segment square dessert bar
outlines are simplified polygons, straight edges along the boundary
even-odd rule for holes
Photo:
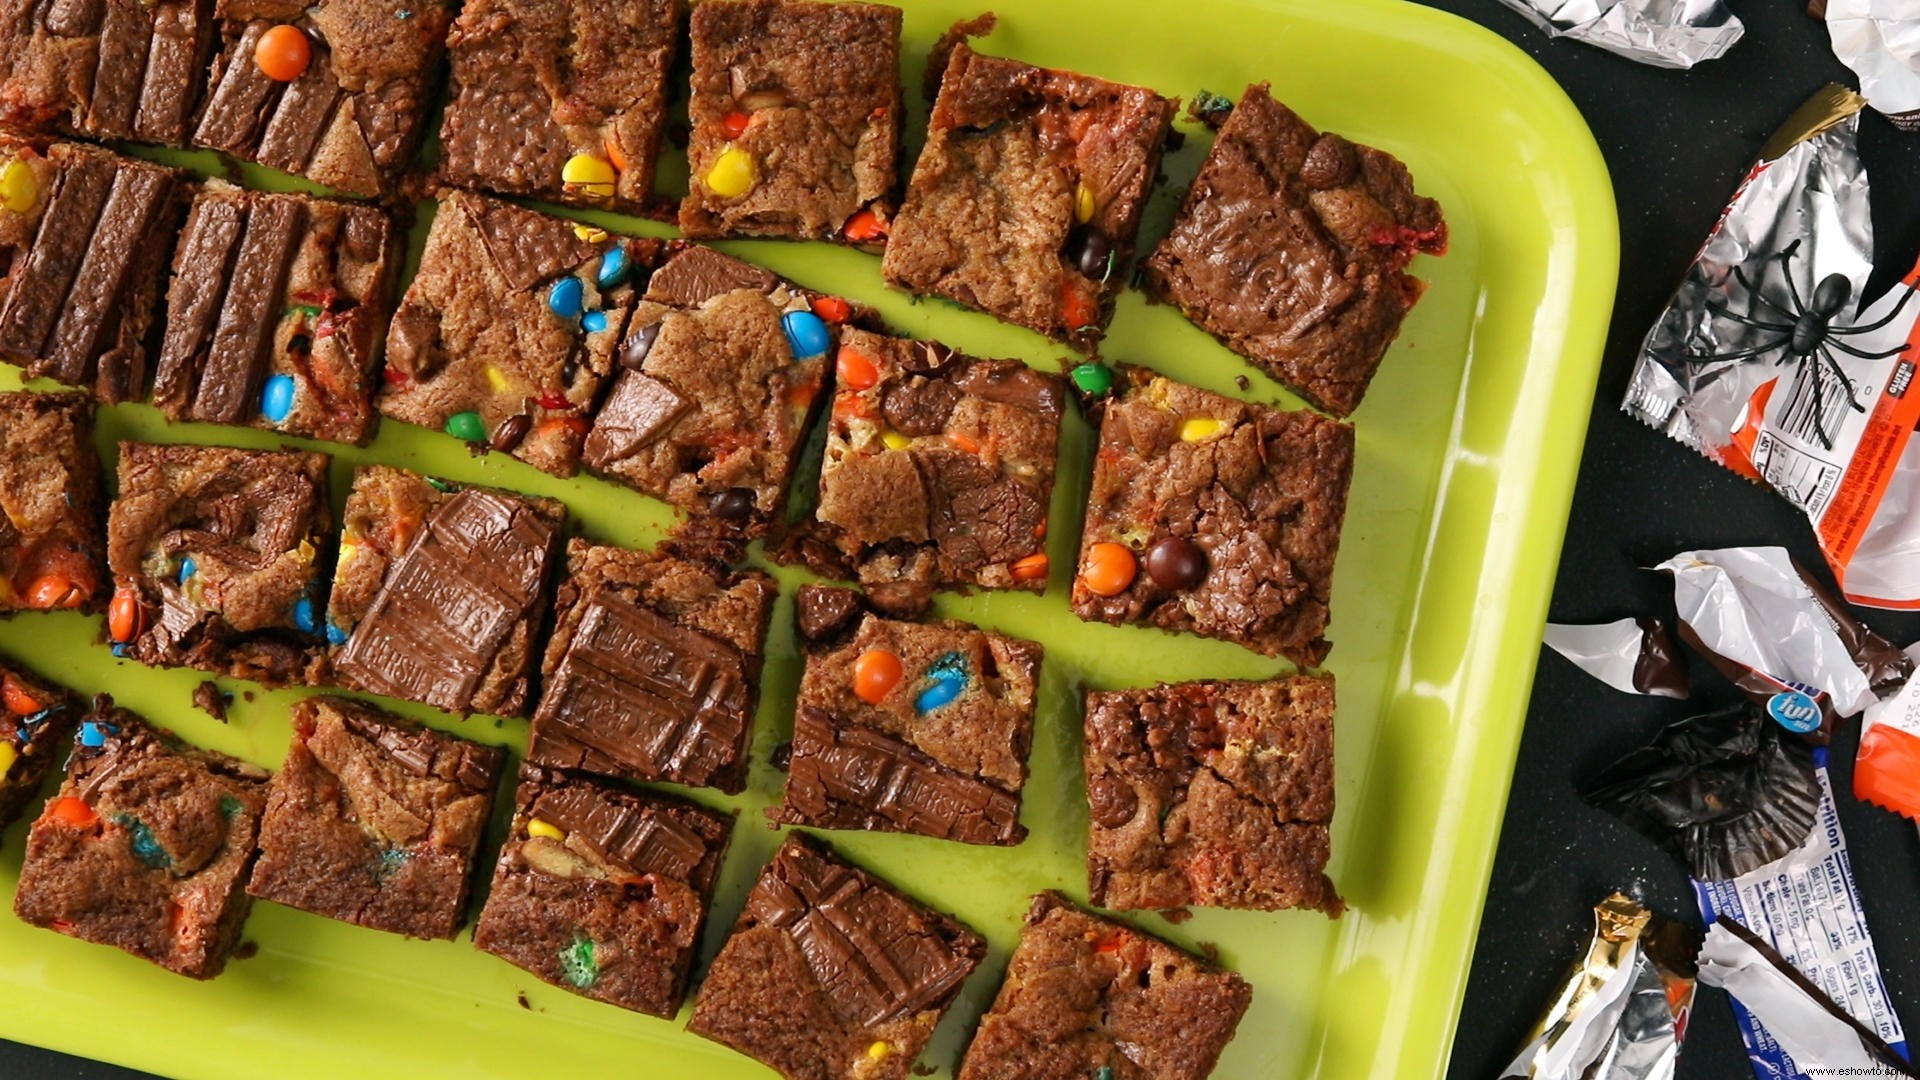
[[[0,135],[0,273],[0,358],[26,368],[27,374],[90,389],[109,404],[140,397],[146,385],[149,333],[157,318],[167,258],[189,186],[184,173],[81,144],[55,143],[48,149]]]
[[[82,710],[74,695],[37,679],[12,659],[0,654],[0,830],[12,823],[40,788],[46,776],[53,770],[59,746],[69,739]]]
[[[1416,253],[1443,253],[1448,232],[1437,202],[1416,195],[1407,168],[1389,154],[1317,131],[1258,85],[1251,86],[1226,119],[1168,234],[1140,266],[1148,295],[1176,306],[1187,318],[1311,402],[1341,417],[1354,411],[1407,313],[1425,286],[1404,271]]]
[[[1037,1077],[1150,1077],[1154,1080],[1202,1080],[1211,1074],[1250,1003],[1252,990],[1237,973],[1223,970],[1124,923],[1089,913],[1050,891],[1034,897],[998,996],[981,1020],[958,1074],[958,1080],[1025,1080]]]
[[[474,938],[475,945],[559,987],[632,1010],[671,1019],[680,1009],[733,823],[733,816],[679,800],[534,768],[523,768],[515,813]]]
[[[449,97],[440,131],[440,178],[459,186],[575,204],[640,210],[651,196],[656,163],[667,120],[668,75],[674,59],[683,7],[681,0],[469,0],[446,38],[451,71]]]
[[[1020,797],[1026,778],[1043,647],[953,621],[922,624],[883,619],[849,604],[850,591],[805,585],[795,601],[807,649],[783,804],[768,811],[778,821],[817,827],[917,833],[969,843],[1011,845],[1023,841],[1027,830],[1019,823]]]
[[[259,856],[247,888],[253,896],[358,925],[419,938],[452,939],[462,922],[476,851],[484,833],[504,757],[502,750],[440,733],[356,701],[318,695],[295,703],[290,717],[294,731],[284,766],[272,779],[258,843]]]
[[[442,0],[317,0],[214,0],[220,43],[191,143],[306,178],[348,194],[367,196],[397,193],[399,178],[413,166],[424,131],[429,102],[452,12]]]
[[[815,840],[792,833],[762,871],[731,934],[704,977],[687,1030],[743,1052],[792,1080],[847,1077],[863,1080],[905,1080],[941,1018],[986,952],[986,942],[961,923],[908,899],[879,878],[837,859]]]
[[[369,465],[358,470],[345,507],[340,553],[325,622],[335,680],[343,687],[421,702],[457,714],[523,715],[527,705],[536,627],[548,603],[550,569],[558,554],[566,510],[560,502],[477,487],[464,488],[395,468]]]
[[[911,582],[1045,591],[1048,575],[1045,542],[1064,395],[1061,378],[1036,372],[1017,360],[972,359],[931,341],[911,341],[849,328],[842,333],[816,518],[825,537],[862,583]]]
[[[825,380],[827,359],[837,344],[838,324],[851,314],[847,301],[808,293],[760,268],[698,245],[675,249],[650,278],[619,353],[620,370],[586,440],[582,457],[590,469],[742,535],[756,535],[782,515],[797,452]]]
[[[107,595],[100,467],[93,439],[95,414],[94,400],[82,393],[46,394],[22,391],[0,394],[0,615],[27,610],[77,609],[98,612]]]
[[[197,102],[213,39],[212,0],[108,0],[83,4],[28,0],[9,6],[4,27],[0,27],[0,54],[7,57],[6,74],[0,78],[0,124],[17,131],[55,131],[104,139],[121,139],[183,145],[194,106]]]
[[[555,625],[542,665],[545,688],[533,718],[527,758],[533,764],[587,771],[624,779],[710,786],[735,794],[743,789],[767,629],[778,586],[758,570],[740,572],[664,552],[643,552],[593,545],[575,538],[568,546],[568,575],[558,590]]]
[[[108,513],[108,565],[116,586],[108,612],[108,631],[116,652],[152,666],[186,666],[279,686],[318,683],[324,668],[325,557],[333,542],[327,479],[328,457],[318,453],[250,451],[217,447],[120,443],[117,497]]]
[[[1146,625],[1218,638],[1303,665],[1318,665],[1331,647],[1324,638],[1332,578],[1352,469],[1355,439],[1350,425],[1305,411],[1283,411],[1218,395],[1136,368],[1123,368],[1103,411],[1072,602],[1075,613],[1088,621]]]
[[[903,111],[899,73],[901,10],[881,4],[802,0],[712,0],[694,5],[691,21],[692,91],[690,102],[689,191],[678,220],[684,235],[695,238],[752,235],[876,244],[885,238],[897,199]]]
[[[60,789],[31,827],[13,908],[22,921],[93,943],[111,945],[180,974],[205,980],[219,974],[237,942],[250,905],[243,884],[254,857],[256,836],[267,799],[267,772],[223,754],[190,748],[102,696],[81,723]]]
[[[460,192],[445,192],[441,198],[418,268],[395,314],[387,339],[385,382],[378,408],[390,418],[446,431],[470,443],[505,452],[558,477],[573,475],[603,379],[610,373],[633,302],[632,277],[654,248],[650,242],[626,240],[497,200]]]
[[[883,266],[887,283],[910,292],[940,296],[1086,349],[1101,336],[1127,273],[1145,204],[1155,182],[1176,104],[1151,90],[978,54],[962,42],[952,47],[929,122],[928,135],[887,246]]]
[[[286,434],[346,443],[365,443],[373,434],[376,337],[386,320],[390,276],[397,267],[403,236],[379,208],[300,195],[251,192],[212,180],[195,198],[174,257],[165,333],[155,378],[154,403],[172,420],[248,425]]]
[[[1334,687],[1332,679],[1298,676],[1266,682],[1207,681],[1086,695],[1084,754],[1091,833],[1088,859],[1091,901],[1112,909],[1172,908],[1190,905],[1263,910],[1312,907],[1336,918],[1345,906],[1325,874],[1334,801],[1333,719]]]

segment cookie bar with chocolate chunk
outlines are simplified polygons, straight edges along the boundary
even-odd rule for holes
[[[1353,465],[1354,437],[1351,426],[1307,411],[1285,411],[1220,396],[1137,368],[1120,370],[1111,400],[1105,401],[1071,605],[1087,621],[1146,625],[1218,638],[1304,665],[1319,665],[1330,647],[1325,639],[1333,572]]]
[[[1151,90],[978,54],[962,42],[952,47],[929,122],[927,138],[887,245],[883,268],[888,284],[915,294],[938,295],[1085,350],[1100,339],[1128,273],[1142,213],[1156,178],[1176,103]]]
[[[7,190],[0,212],[0,358],[24,367],[29,375],[89,389],[108,404],[139,398],[146,388],[149,335],[158,314],[167,258],[190,184],[182,172],[81,144],[59,143],[46,147],[0,135],[0,176]]]
[[[1389,154],[1317,131],[1258,85],[1251,85],[1227,118],[1169,233],[1140,265],[1148,295],[1175,305],[1196,324],[1319,407],[1344,417],[1355,409],[1424,284],[1404,272],[1415,254],[1444,252],[1448,231],[1436,201],[1416,195],[1407,167]]]
[[[250,905],[243,884],[254,857],[256,836],[267,797],[266,771],[216,752],[190,748],[102,696],[80,724],[63,782],[31,827],[14,902],[15,913],[25,922],[97,944],[110,945],[178,973],[203,980],[219,974],[237,943]]]
[[[843,331],[836,361],[837,377],[821,474],[816,531],[846,563],[844,574],[869,585],[903,582],[1045,591],[1048,574],[1045,544],[1064,394],[1061,378],[1032,370],[1019,361],[974,359],[930,341],[912,341],[850,328]]]
[[[46,776],[53,770],[59,747],[68,741],[82,710],[74,694],[41,681],[12,659],[0,654],[0,830],[11,823],[38,792]]]
[[[70,609],[99,611],[107,595],[99,462],[94,443],[95,404],[85,393],[46,394],[21,391],[0,394],[0,616],[16,611]]]
[[[768,623],[778,586],[758,570],[737,572],[666,552],[641,552],[595,545],[576,539],[568,547],[568,574],[558,590],[555,624],[542,665],[544,689],[532,722],[527,758],[533,764],[593,772],[617,778],[715,787],[732,794],[743,790]]]
[[[471,0],[464,5],[447,38],[451,74],[449,97],[440,131],[440,175],[446,182],[470,188],[589,206],[611,206],[630,212],[642,209],[651,197],[656,163],[667,120],[668,75],[674,59],[683,7],[681,0]]]
[[[108,566],[116,584],[107,625],[116,652],[154,666],[186,666],[278,686],[318,683],[324,670],[325,652],[322,634],[327,558],[333,543],[325,454],[122,442],[119,446],[118,491],[108,519]]]
[[[732,815],[653,793],[643,793],[557,772],[523,766],[514,816],[474,938],[475,945],[561,988],[639,1012],[671,1019],[680,1009],[733,824]]]
[[[957,622],[908,623],[846,608],[847,590],[803,585],[795,603],[807,649],[783,803],[767,811],[776,821],[815,827],[907,832],[978,844],[1017,845],[1027,834],[1018,817],[1032,739],[1042,646]]]
[[[615,357],[633,302],[632,280],[653,257],[653,242],[627,240],[501,201],[462,192],[443,194],[415,275],[401,301],[387,336],[385,383],[377,405],[387,417],[445,431],[472,444],[505,452],[555,476],[575,473],[590,416]]]
[[[0,124],[15,131],[52,131],[95,138],[184,145],[194,105],[198,102],[213,41],[212,0],[94,0],[80,3],[45,0],[19,0],[7,6],[0,28],[0,55],[6,58],[4,77],[0,75]]]
[[[985,956],[986,942],[961,923],[908,899],[882,880],[836,858],[818,841],[793,833],[773,856],[747,897],[745,908],[704,978],[687,1030],[743,1052],[792,1080],[857,1077],[861,1080],[905,1080],[963,983]]]
[[[876,244],[885,238],[897,200],[903,105],[898,73],[902,11],[887,5],[805,0],[717,0],[695,4],[691,18],[692,94],[690,101],[689,190],[678,217],[683,234],[695,238],[752,235]]]
[[[559,551],[565,516],[563,503],[478,487],[460,487],[388,466],[359,468],[345,506],[340,552],[325,624],[339,686],[421,702],[457,714],[522,715],[528,704],[535,631],[549,597],[549,570]]]
[[[221,44],[210,71],[208,92],[191,139],[193,144],[309,179],[347,194],[398,196],[400,179],[414,166],[452,12],[449,4],[436,0],[214,0]]]
[[[1264,682],[1207,681],[1086,695],[1084,755],[1090,816],[1089,872],[1091,902],[1113,909],[1172,908],[1190,905],[1261,910],[1311,907],[1336,918],[1345,906],[1324,871],[1329,855],[1329,824],[1334,810],[1334,685],[1332,679],[1299,676]]]
[[[676,247],[650,278],[619,351],[620,371],[587,436],[582,456],[589,469],[699,516],[736,535],[758,535],[782,515],[798,449],[825,380],[826,366],[851,307],[843,300],[810,294],[760,268],[703,246]]]
[[[325,695],[302,699],[292,709],[293,738],[283,767],[273,778],[258,841],[259,855],[247,888],[253,896],[363,926],[418,938],[452,939],[462,922],[475,855],[487,822],[504,756],[503,751],[444,734],[353,700]]]
[[[170,419],[253,426],[290,435],[359,445],[372,437],[376,337],[385,323],[390,275],[397,265],[402,237],[384,210],[304,195],[250,192],[213,180],[195,197],[174,259],[165,334],[155,377],[154,402]]]
[[[1035,896],[997,997],[980,1022],[958,1074],[958,1080],[1029,1080],[1033,1078],[1136,1077],[1158,1080],[1206,1080],[1251,1002],[1251,989],[1242,978],[1119,921],[1089,914],[1054,891]]]

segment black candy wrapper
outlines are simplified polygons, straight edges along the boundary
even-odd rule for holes
[[[1665,727],[1651,743],[1615,761],[1581,791],[1582,800],[1617,817],[1684,861],[1696,879],[1708,881],[1731,879],[1787,855],[1806,841],[1815,821],[1821,790],[1810,749],[1781,737],[1781,729],[1753,707],[1744,706],[1692,717]]]

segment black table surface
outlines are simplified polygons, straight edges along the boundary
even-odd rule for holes
[[[1748,33],[1729,56],[1687,72],[1653,69],[1571,41],[1553,41],[1495,0],[1426,0],[1496,30],[1535,57],[1566,89],[1591,126],[1611,170],[1621,220],[1621,281],[1551,607],[1555,622],[1600,622],[1631,615],[1673,613],[1670,586],[1644,568],[1682,550],[1743,545],[1783,545],[1809,566],[1822,565],[1806,521],[1788,503],[1632,421],[1618,410],[1638,344],[1765,138],[1802,101],[1825,82],[1855,80],[1830,52],[1824,25],[1804,16],[1800,0],[1737,0]],[[1591,933],[1591,905],[1617,888],[1667,914],[1698,917],[1684,872],[1650,843],[1576,799],[1575,785],[1668,722],[1733,700],[1724,685],[1697,663],[1691,703],[1617,694],[1549,652],[1540,662],[1451,1061],[1448,1080],[1496,1077],[1548,1002]],[[1848,793],[1858,729],[1849,723],[1836,739],[1831,758],[1840,814],[1893,1004],[1907,1022],[1920,1025],[1920,841],[1911,822],[1852,800]],[[1873,183],[1878,271],[1870,295],[1896,280],[1920,251],[1920,141],[1870,113],[1861,120],[1862,152]],[[1725,994],[1702,987],[1678,1069],[1679,1080],[1732,1080],[1749,1074]],[[130,1080],[143,1074],[0,1040],[0,1077],[23,1080],[71,1077]],[[1902,645],[1920,638],[1920,616],[1863,610],[1864,621]]]

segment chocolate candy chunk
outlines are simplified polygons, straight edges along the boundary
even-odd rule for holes
[[[940,766],[902,741],[871,730],[854,727],[839,729],[832,718],[818,709],[802,708],[796,718],[786,791],[786,803],[795,816],[819,827],[856,828],[889,828],[970,843],[1017,844],[1027,832],[1018,822],[1019,799],[996,787]]]
[[[503,278],[512,289],[526,289],[571,272],[574,268],[600,255],[605,245],[584,240],[576,230],[551,217],[508,203],[491,199],[460,200],[455,206],[469,217]]]
[[[963,396],[962,391],[951,382],[912,378],[888,387],[882,398],[882,413],[889,424],[899,433],[911,437],[933,435],[942,432],[955,407]]]
[[[422,702],[459,714],[496,707],[507,715],[520,711],[525,701],[523,666],[531,622],[545,597],[545,573],[560,539],[560,513],[554,508],[496,491],[470,488],[450,494],[425,517],[418,540],[393,562],[379,591],[336,657],[334,668],[344,686]]]
[[[696,307],[717,296],[739,289],[769,292],[779,283],[779,278],[767,271],[703,246],[689,246],[671,257],[650,277],[645,299],[672,307]]]
[[[600,799],[587,787],[561,787],[540,792],[531,804],[531,815],[554,826],[603,859],[634,875],[655,874],[686,881],[707,857],[710,842],[693,829],[668,816],[647,813],[635,806]]]
[[[527,760],[539,765],[589,771],[625,779],[664,780],[737,792],[744,784],[747,748],[765,632],[775,592],[771,579],[756,572],[732,573],[721,565],[684,558],[671,551],[644,553],[574,541],[569,547],[567,578],[560,591],[554,633],[543,662],[545,690],[534,716]]]
[[[985,953],[985,942],[963,925],[907,899],[880,880],[829,855],[817,841],[793,834],[772,858],[748,896],[744,911],[704,980],[688,1030],[737,1049],[788,1076],[840,1076],[856,1074],[900,1080],[924,1048],[938,1022]],[[876,1060],[869,1049],[877,1043],[887,1052]]]
[[[694,407],[694,403],[678,393],[666,383],[637,371],[631,371],[621,379],[600,412],[582,450],[583,459],[592,467],[604,468],[630,457],[665,435],[676,421]]]
[[[801,586],[796,596],[795,605],[798,628],[803,640],[812,644],[824,643],[851,628],[865,609],[859,594],[849,589],[810,584]]]

